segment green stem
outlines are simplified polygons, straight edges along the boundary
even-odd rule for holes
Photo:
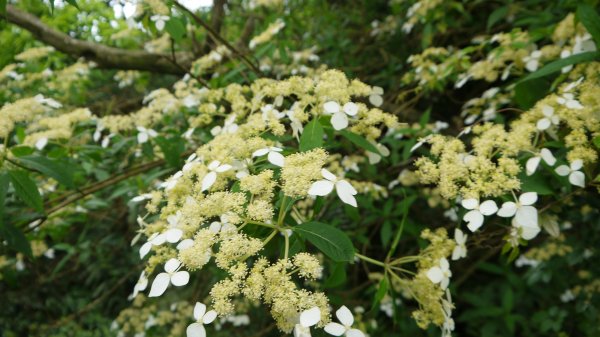
[[[386,264],[385,263],[368,257],[358,253],[355,253],[355,256],[364,261],[386,268]]]
[[[285,238],[285,242],[284,259],[286,259],[287,260],[289,252],[289,235],[285,232],[283,232],[284,238]]]

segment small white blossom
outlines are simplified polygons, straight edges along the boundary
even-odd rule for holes
[[[150,17],[151,22],[152,21],[155,22],[155,26],[157,30],[162,31],[165,27],[166,21],[169,21],[170,17],[169,16],[161,15],[154,15]]]
[[[441,258],[439,262],[439,266],[435,266],[429,269],[426,274],[430,281],[435,284],[439,283],[441,288],[444,289],[448,288],[450,277],[453,275],[449,268],[449,261],[445,258]]]
[[[583,166],[583,161],[579,159],[572,162],[569,166],[565,165],[562,165],[556,168],[555,172],[561,176],[568,176],[569,182],[573,185],[581,187],[585,187],[585,174],[580,171]]]
[[[314,182],[311,186],[308,192],[309,195],[318,196],[325,196],[332,192],[335,186],[337,195],[343,202],[352,206],[357,207],[357,203],[354,196],[358,193],[354,187],[347,181],[342,179],[338,179],[335,175],[326,169],[324,167],[321,171],[322,176],[326,179]]]
[[[465,258],[467,254],[466,242],[468,235],[464,234],[461,230],[457,228],[454,233],[455,246],[453,250],[452,256],[452,260],[457,260],[461,258]]]
[[[206,311],[206,305],[202,303],[197,302],[194,308],[193,315],[196,321],[188,326],[186,330],[187,337],[206,337],[206,332],[204,326],[205,324],[209,324],[214,321],[217,316],[217,312],[214,310]]]
[[[141,144],[146,143],[150,138],[154,138],[158,135],[156,131],[152,129],[145,129],[147,128],[141,126],[137,126],[138,133],[137,136],[138,143]]]
[[[221,162],[215,160],[210,163],[207,167],[209,171],[205,176],[202,181],[202,185],[201,190],[203,192],[207,190],[216,182],[217,174],[225,172],[231,169],[233,166],[226,164],[221,164]]]
[[[529,159],[526,163],[526,175],[530,176],[535,173],[542,159],[550,166],[552,166],[556,163],[556,159],[550,150],[546,149],[547,148],[542,148],[540,152]]]
[[[316,325],[321,319],[321,313],[319,307],[314,307],[309,309],[302,312],[299,317],[299,323],[296,324],[294,328],[294,337],[310,337],[311,335],[310,331],[310,327]]]
[[[332,127],[336,130],[340,130],[344,129],[349,125],[348,116],[353,116],[357,115],[358,111],[358,107],[355,103],[351,102],[346,103],[342,108],[338,103],[333,101],[330,101],[323,104],[325,112],[332,115],[331,120]]]
[[[376,107],[380,107],[383,103],[383,97],[384,92],[383,88],[376,86],[372,86],[372,91],[369,97],[369,101],[372,105]]]
[[[523,62],[525,62],[525,67],[528,71],[533,72],[534,72],[538,69],[539,65],[539,61],[543,53],[539,50],[535,50],[528,55],[523,58]]]
[[[326,325],[324,329],[327,333],[336,336],[340,336],[344,335],[347,337],[365,337],[365,334],[360,330],[352,328],[354,322],[354,318],[352,312],[345,306],[341,306],[336,312],[336,316],[340,322],[340,323],[331,322]]]
[[[466,199],[462,201],[462,206],[466,209],[471,211],[466,213],[463,217],[464,221],[468,222],[467,226],[473,233],[482,226],[484,221],[484,216],[488,216],[494,214],[498,209],[497,205],[493,200],[489,200],[485,201],[480,204],[477,199]]]
[[[140,292],[144,291],[147,287],[148,283],[148,279],[146,278],[145,271],[142,271],[142,272],[137,282],[134,287],[133,292],[129,297],[129,299],[131,299],[135,298],[138,294]]]
[[[537,121],[537,122],[536,126],[538,130],[543,131],[549,128],[553,125],[559,125],[560,121],[558,116],[554,114],[554,108],[550,106],[546,105],[545,104],[542,108],[542,112],[544,116],[544,117]]]
[[[579,110],[584,108],[578,100],[575,99],[573,94],[571,93],[563,93],[562,96],[557,97],[557,102],[562,105],[563,105],[569,109]]]
[[[163,294],[167,288],[169,284],[173,284],[175,286],[181,286],[186,285],[189,281],[189,273],[186,271],[178,271],[179,267],[181,266],[181,262],[174,257],[166,262],[165,267],[164,265],[165,272],[158,274],[155,278],[152,284],[150,292],[149,297],[157,297]]]
[[[511,201],[503,203],[501,208],[497,213],[498,216],[503,217],[514,217],[514,221],[520,226],[524,226],[528,228],[539,228],[538,221],[538,211],[533,205],[538,199],[537,193],[533,192],[527,192],[520,195],[517,202],[513,202]]]
[[[258,150],[253,153],[251,157],[260,157],[266,155],[267,155],[267,158],[270,163],[277,166],[282,167],[284,166],[285,159],[283,155],[279,152],[283,151],[281,148],[277,147],[267,147]]]

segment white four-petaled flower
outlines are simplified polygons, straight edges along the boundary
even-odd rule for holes
[[[336,312],[336,316],[340,322],[340,323],[331,322],[325,326],[324,330],[328,333],[334,336],[340,336],[344,335],[347,337],[365,337],[364,333],[360,330],[352,328],[352,324],[354,323],[354,318],[352,312],[345,306],[341,306]]]
[[[372,91],[369,97],[369,101],[372,105],[376,107],[380,107],[383,103],[383,96],[384,92],[383,88],[382,88],[378,86],[372,86]]]
[[[152,284],[150,292],[149,297],[157,297],[163,294],[167,288],[170,283],[176,286],[181,286],[186,285],[189,281],[189,273],[186,271],[178,271],[178,269],[181,265],[180,261],[174,258],[169,259],[164,266],[165,272],[158,274],[155,278]]]
[[[467,227],[473,232],[480,228],[483,224],[484,220],[484,216],[488,216],[494,214],[498,209],[497,205],[493,200],[489,200],[485,201],[480,204],[478,200],[473,198],[469,199],[465,199],[461,202],[463,207],[470,211],[466,213],[463,217],[464,221],[468,222]]]
[[[455,246],[453,250],[452,256],[452,260],[458,260],[458,259],[466,257],[467,253],[466,242],[468,235],[464,234],[461,230],[457,228],[454,233]]]
[[[134,287],[133,292],[129,297],[129,299],[133,299],[137,296],[139,292],[143,291],[147,288],[148,282],[148,280],[145,275],[145,271],[142,271],[142,272],[137,282]]]
[[[544,117],[538,120],[536,125],[537,129],[543,131],[549,128],[553,125],[557,125],[561,122],[558,116],[554,114],[554,108],[550,106],[546,105],[545,104],[542,108],[542,112],[544,116]]]
[[[152,129],[148,129],[144,127],[140,126],[136,127],[138,131],[137,138],[139,144],[142,144],[146,142],[151,138],[153,138],[157,136],[158,135],[156,131]]]
[[[158,29],[156,30],[162,31],[164,28],[166,23],[170,18],[169,16],[161,15],[154,15],[150,17],[151,21],[155,22],[155,27]]]
[[[222,173],[229,170],[233,167],[227,164],[223,164],[219,161],[215,160],[210,163],[207,167],[209,171],[205,176],[202,181],[202,185],[201,190],[203,192],[209,189],[215,182],[217,177],[217,173]]]
[[[543,53],[539,50],[534,50],[529,55],[524,57],[522,60],[526,63],[525,67],[528,71],[533,72],[537,70],[539,66],[539,61]]]
[[[555,172],[561,176],[567,176],[568,174],[568,179],[571,184],[577,186],[581,187],[585,187],[585,174],[580,171],[583,166],[583,160],[577,159],[572,162],[569,166],[565,165],[562,165],[556,168]]]
[[[344,129],[349,125],[348,116],[353,116],[357,115],[359,108],[355,103],[351,102],[346,103],[342,108],[338,103],[333,101],[330,101],[323,104],[325,112],[332,115],[331,120],[332,127],[336,130],[340,130]]]
[[[435,266],[429,269],[426,274],[430,281],[435,284],[440,284],[441,289],[446,289],[448,286],[450,277],[453,275],[449,268],[449,261],[445,258],[441,258],[439,262],[439,266]]]
[[[258,150],[253,153],[251,157],[258,157],[262,156],[267,155],[267,158],[270,163],[277,166],[282,167],[284,166],[285,159],[284,156],[279,152],[283,151],[281,148],[277,147],[267,147]]]
[[[577,100],[575,99],[573,94],[571,93],[563,93],[562,96],[557,97],[557,102],[562,105],[566,106],[568,109],[572,109],[576,110],[583,109],[583,105]]]
[[[209,324],[214,321],[217,316],[217,312],[214,310],[206,311],[206,305],[202,303],[197,302],[194,308],[193,315],[196,321],[188,326],[186,332],[188,337],[206,337],[206,332],[204,326],[205,324]]]
[[[520,195],[517,202],[513,202],[511,201],[503,203],[501,208],[497,213],[498,216],[503,217],[514,217],[514,222],[521,226],[524,226],[532,228],[538,227],[538,212],[536,208],[532,206],[537,200],[537,193],[533,192],[527,192]]]
[[[535,173],[542,159],[549,165],[552,166],[556,163],[556,159],[550,150],[546,149],[547,148],[542,148],[540,152],[529,159],[526,163],[526,174],[529,176]]]
[[[357,203],[354,196],[358,193],[354,187],[347,181],[342,179],[338,179],[333,173],[324,168],[321,171],[322,176],[326,179],[314,182],[311,186],[308,192],[309,195],[318,196],[325,196],[332,192],[335,186],[337,195],[343,202],[355,207],[357,207]]]

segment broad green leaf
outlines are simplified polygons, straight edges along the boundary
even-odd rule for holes
[[[304,152],[322,146],[323,142],[323,138],[324,130],[319,121],[318,118],[314,118],[313,120],[306,125],[302,134],[300,138],[300,151]]]
[[[546,76],[559,71],[564,67],[570,65],[582,63],[596,60],[600,59],[600,52],[587,52],[578,54],[565,58],[557,60],[546,65],[540,69],[535,72],[530,74],[517,83],[520,83],[542,77]]]
[[[38,171],[43,174],[54,179],[67,187],[72,188],[74,187],[73,178],[73,168],[63,163],[40,156],[26,156],[18,158],[18,161],[23,165],[31,169]]]
[[[344,137],[351,141],[351,142],[359,147],[371,152],[382,155],[381,154],[375,145],[374,145],[370,142],[361,136],[357,134],[344,130],[339,131],[339,133]]]
[[[372,310],[378,307],[380,302],[384,298],[387,293],[389,285],[386,275],[384,277],[380,282],[376,293],[372,304],[371,310]]]
[[[75,7],[78,9],[80,9],[76,1],[77,0],[66,0],[66,2]]]
[[[344,232],[336,228],[326,224],[317,222],[308,222],[294,227],[293,230],[314,245],[326,255],[336,262],[347,261],[351,261],[354,256],[354,248],[352,242]]]
[[[578,6],[576,15],[577,17],[585,27],[587,31],[591,34],[597,46],[600,46],[600,17],[594,7],[583,3]]]
[[[173,167],[178,168],[180,167],[181,155],[185,149],[185,145],[183,139],[177,136],[172,138],[167,139],[161,136],[154,139],[159,146],[164,155],[164,157],[168,164]]]
[[[42,199],[35,183],[34,182],[25,171],[17,170],[10,170],[9,173],[12,184],[18,197],[31,207],[40,212],[43,212],[43,206]]]
[[[186,29],[185,25],[181,19],[173,17],[171,17],[165,24],[165,29],[176,42],[180,42],[185,35],[186,33]]]
[[[550,88],[550,82],[545,78],[538,78],[532,80],[523,82],[519,82],[514,88],[515,93],[514,98],[519,107],[525,110],[529,109],[534,106],[537,101],[546,96]]]
[[[331,269],[331,273],[329,277],[324,281],[323,287],[328,288],[332,288],[337,287],[341,285],[345,282],[347,278],[345,268],[346,263],[335,263]]]
[[[0,224],[0,237],[2,241],[6,240],[9,246],[17,251],[22,253],[27,256],[32,257],[32,253],[31,248],[29,242],[21,230],[8,223],[3,223],[5,224]]]
[[[521,181],[521,190],[524,192],[535,192],[541,195],[550,195],[554,193],[551,187],[548,183],[548,180],[538,173],[531,176],[526,176],[525,174],[521,173],[519,177]]]
[[[11,152],[17,157],[20,157],[33,154],[36,151],[32,148],[27,146],[15,146],[10,148]]]

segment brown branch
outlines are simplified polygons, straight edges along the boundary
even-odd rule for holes
[[[182,52],[178,53],[177,58],[181,67],[175,65],[169,60],[169,56],[165,54],[150,53],[142,50],[128,50],[111,47],[101,44],[76,39],[47,25],[31,14],[22,11],[11,5],[6,6],[6,19],[10,22],[30,32],[37,39],[49,45],[66,54],[76,57],[83,57],[98,64],[99,67],[106,68],[129,70],[141,70],[179,75],[186,74],[181,68],[189,69],[194,56],[190,53]]]
[[[218,34],[220,34],[221,30],[224,20],[224,8],[228,0],[215,0],[213,6],[211,13],[211,18],[210,25],[213,30]],[[210,35],[212,43],[212,48],[216,48],[218,41],[211,36]],[[210,51],[205,49],[205,53],[206,52]]]
[[[243,63],[251,69],[258,75],[263,75],[259,68],[255,65],[241,52],[222,37],[208,24],[198,16],[186,7],[174,0],[174,5],[179,8],[186,13],[189,14],[196,23],[206,29],[213,39],[224,45],[235,55],[240,58]]]

